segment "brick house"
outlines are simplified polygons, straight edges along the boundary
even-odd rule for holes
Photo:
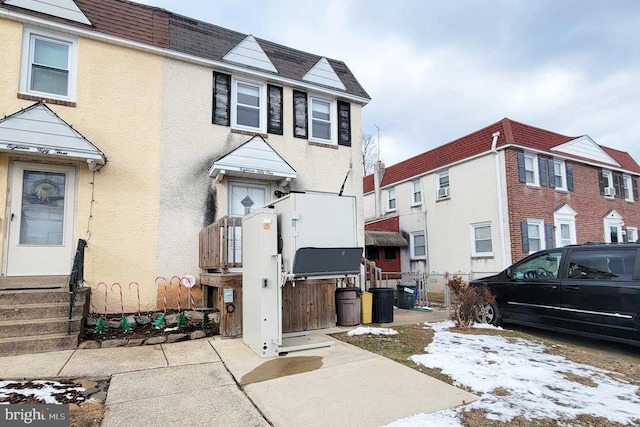
[[[640,200],[638,194],[640,167],[628,153],[599,145],[588,136],[570,137],[505,118],[498,122],[444,145],[386,168],[379,163],[374,174],[364,177],[365,229],[387,217],[399,218],[399,231],[409,237],[409,249],[402,252],[401,267],[403,271],[474,272],[477,276],[499,271],[536,250],[586,242],[616,242],[637,241],[640,224]]]

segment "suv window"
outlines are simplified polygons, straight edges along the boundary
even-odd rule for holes
[[[552,252],[541,254],[528,259],[514,268],[513,277],[518,280],[531,279],[537,279],[544,280],[557,278],[562,254],[562,251]]]
[[[636,251],[620,249],[618,250],[596,251],[572,251],[570,255],[568,278],[573,279],[600,280],[632,280]]]

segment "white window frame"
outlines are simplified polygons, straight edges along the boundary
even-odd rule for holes
[[[266,133],[267,123],[267,113],[266,90],[266,85],[253,81],[235,78],[232,78],[231,103],[231,125],[233,129],[245,130],[255,132]],[[251,86],[259,89],[259,126],[255,127],[239,124],[237,123],[238,117],[237,111],[238,105],[238,84],[242,84],[247,86]]]
[[[337,104],[335,100],[331,100],[315,96],[309,95],[308,100],[308,112],[309,134],[309,140],[311,141],[329,144],[337,144]],[[313,105],[314,101],[325,103],[329,103],[330,118],[328,121],[330,124],[330,139],[326,139],[315,137],[313,135],[314,118],[313,117]],[[320,120],[319,118],[314,120]]]
[[[538,156],[534,154],[524,153],[525,181],[526,185],[535,186],[540,186],[539,173],[539,169]],[[527,170],[527,159],[531,159],[533,166],[533,170]],[[533,173],[533,182],[529,182],[527,179],[527,172]]]
[[[395,187],[393,187],[386,190],[386,210],[387,212],[391,212],[396,211],[397,207],[397,204],[396,191]]]
[[[638,238],[638,228],[636,227],[626,227],[626,241],[629,242],[633,243],[637,242]],[[630,238],[630,234],[633,234],[633,239]]]
[[[449,170],[445,170],[437,173],[436,176],[436,193],[437,199],[445,199],[450,197],[450,186],[451,186]],[[442,185],[441,180],[445,175],[447,178],[447,185]],[[446,191],[446,194],[441,195],[441,190]]]
[[[606,183],[608,183],[608,185],[605,184],[604,188],[612,188],[615,192],[615,188],[613,182],[613,174],[611,171],[607,170],[602,170],[603,180]],[[610,198],[616,197],[613,195],[605,195],[605,197]]]
[[[538,251],[546,249],[546,238],[545,233],[544,220],[536,219],[527,219],[527,227],[534,226],[538,227],[539,233],[538,231],[540,242],[539,249],[532,249],[530,233],[528,232],[528,237],[529,255]]]
[[[20,75],[19,91],[24,94],[72,102],[76,101],[78,43],[76,38],[67,36],[63,36],[52,32],[30,28],[25,28],[23,35]],[[44,40],[48,42],[64,45],[68,47],[67,69],[68,73],[67,86],[67,95],[62,95],[53,93],[36,91],[31,89],[31,82],[33,59],[35,43],[37,39]]]
[[[555,176],[555,186],[556,190],[562,190],[567,191],[567,183],[566,168],[564,160],[559,160],[553,159],[551,163],[554,170],[550,172]],[[556,170],[555,172],[556,165],[559,167],[560,175],[555,174]],[[561,185],[559,185],[557,180],[558,176],[560,176],[561,180]]]
[[[632,181],[631,177],[627,175],[623,175],[622,178],[622,182],[623,192],[625,192],[626,190],[627,195],[623,195],[625,200],[631,202],[633,201],[633,196]]]
[[[624,238],[622,233],[623,219],[617,211],[613,211],[605,217],[603,221],[604,225],[604,241],[607,243],[613,243],[611,237],[611,229],[615,227],[617,234],[618,238],[618,242],[614,243],[620,243],[624,241]]]
[[[415,180],[411,182],[411,192],[412,196],[411,203],[412,206],[418,206],[422,204],[422,200],[421,181],[419,180]]]
[[[479,223],[471,224],[470,230],[471,232],[471,252],[473,257],[493,257],[493,244],[492,233],[491,222],[483,222]],[[478,240],[476,234],[476,230],[480,228],[485,228],[489,226],[489,240],[491,243],[491,251],[485,252],[481,252],[477,251],[476,243]]]
[[[426,259],[426,239],[424,231],[420,231],[418,232],[414,232],[410,233],[410,258],[413,260],[422,260]],[[416,255],[415,246],[416,248],[415,241],[416,237],[420,237],[419,236],[423,238],[424,244],[424,255]]]
[[[554,213],[554,218],[555,240],[557,247],[565,246],[571,244],[577,244],[576,219],[576,212],[568,205],[564,205]],[[562,235],[561,231],[562,225],[568,225],[569,227],[570,237],[569,242],[563,243]]]

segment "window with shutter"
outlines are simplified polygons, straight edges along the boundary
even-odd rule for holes
[[[283,135],[283,89],[280,87],[271,85],[267,85],[268,106],[267,109],[267,132],[274,134]]]
[[[351,146],[351,132],[350,109],[350,103],[342,101],[337,101],[338,119],[338,144],[344,146]]]
[[[294,137],[299,138],[308,138],[308,128],[307,101],[307,93],[293,90],[293,98],[294,130]]]
[[[230,126],[231,87],[231,76],[227,74],[216,72],[213,73],[214,82],[213,87],[214,91],[213,96],[213,104],[212,123],[217,125]]]

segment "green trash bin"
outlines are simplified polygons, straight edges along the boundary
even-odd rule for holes
[[[416,289],[417,287],[415,283],[411,282],[400,282],[397,287],[397,300],[398,308],[407,309],[413,309],[414,307]]]

